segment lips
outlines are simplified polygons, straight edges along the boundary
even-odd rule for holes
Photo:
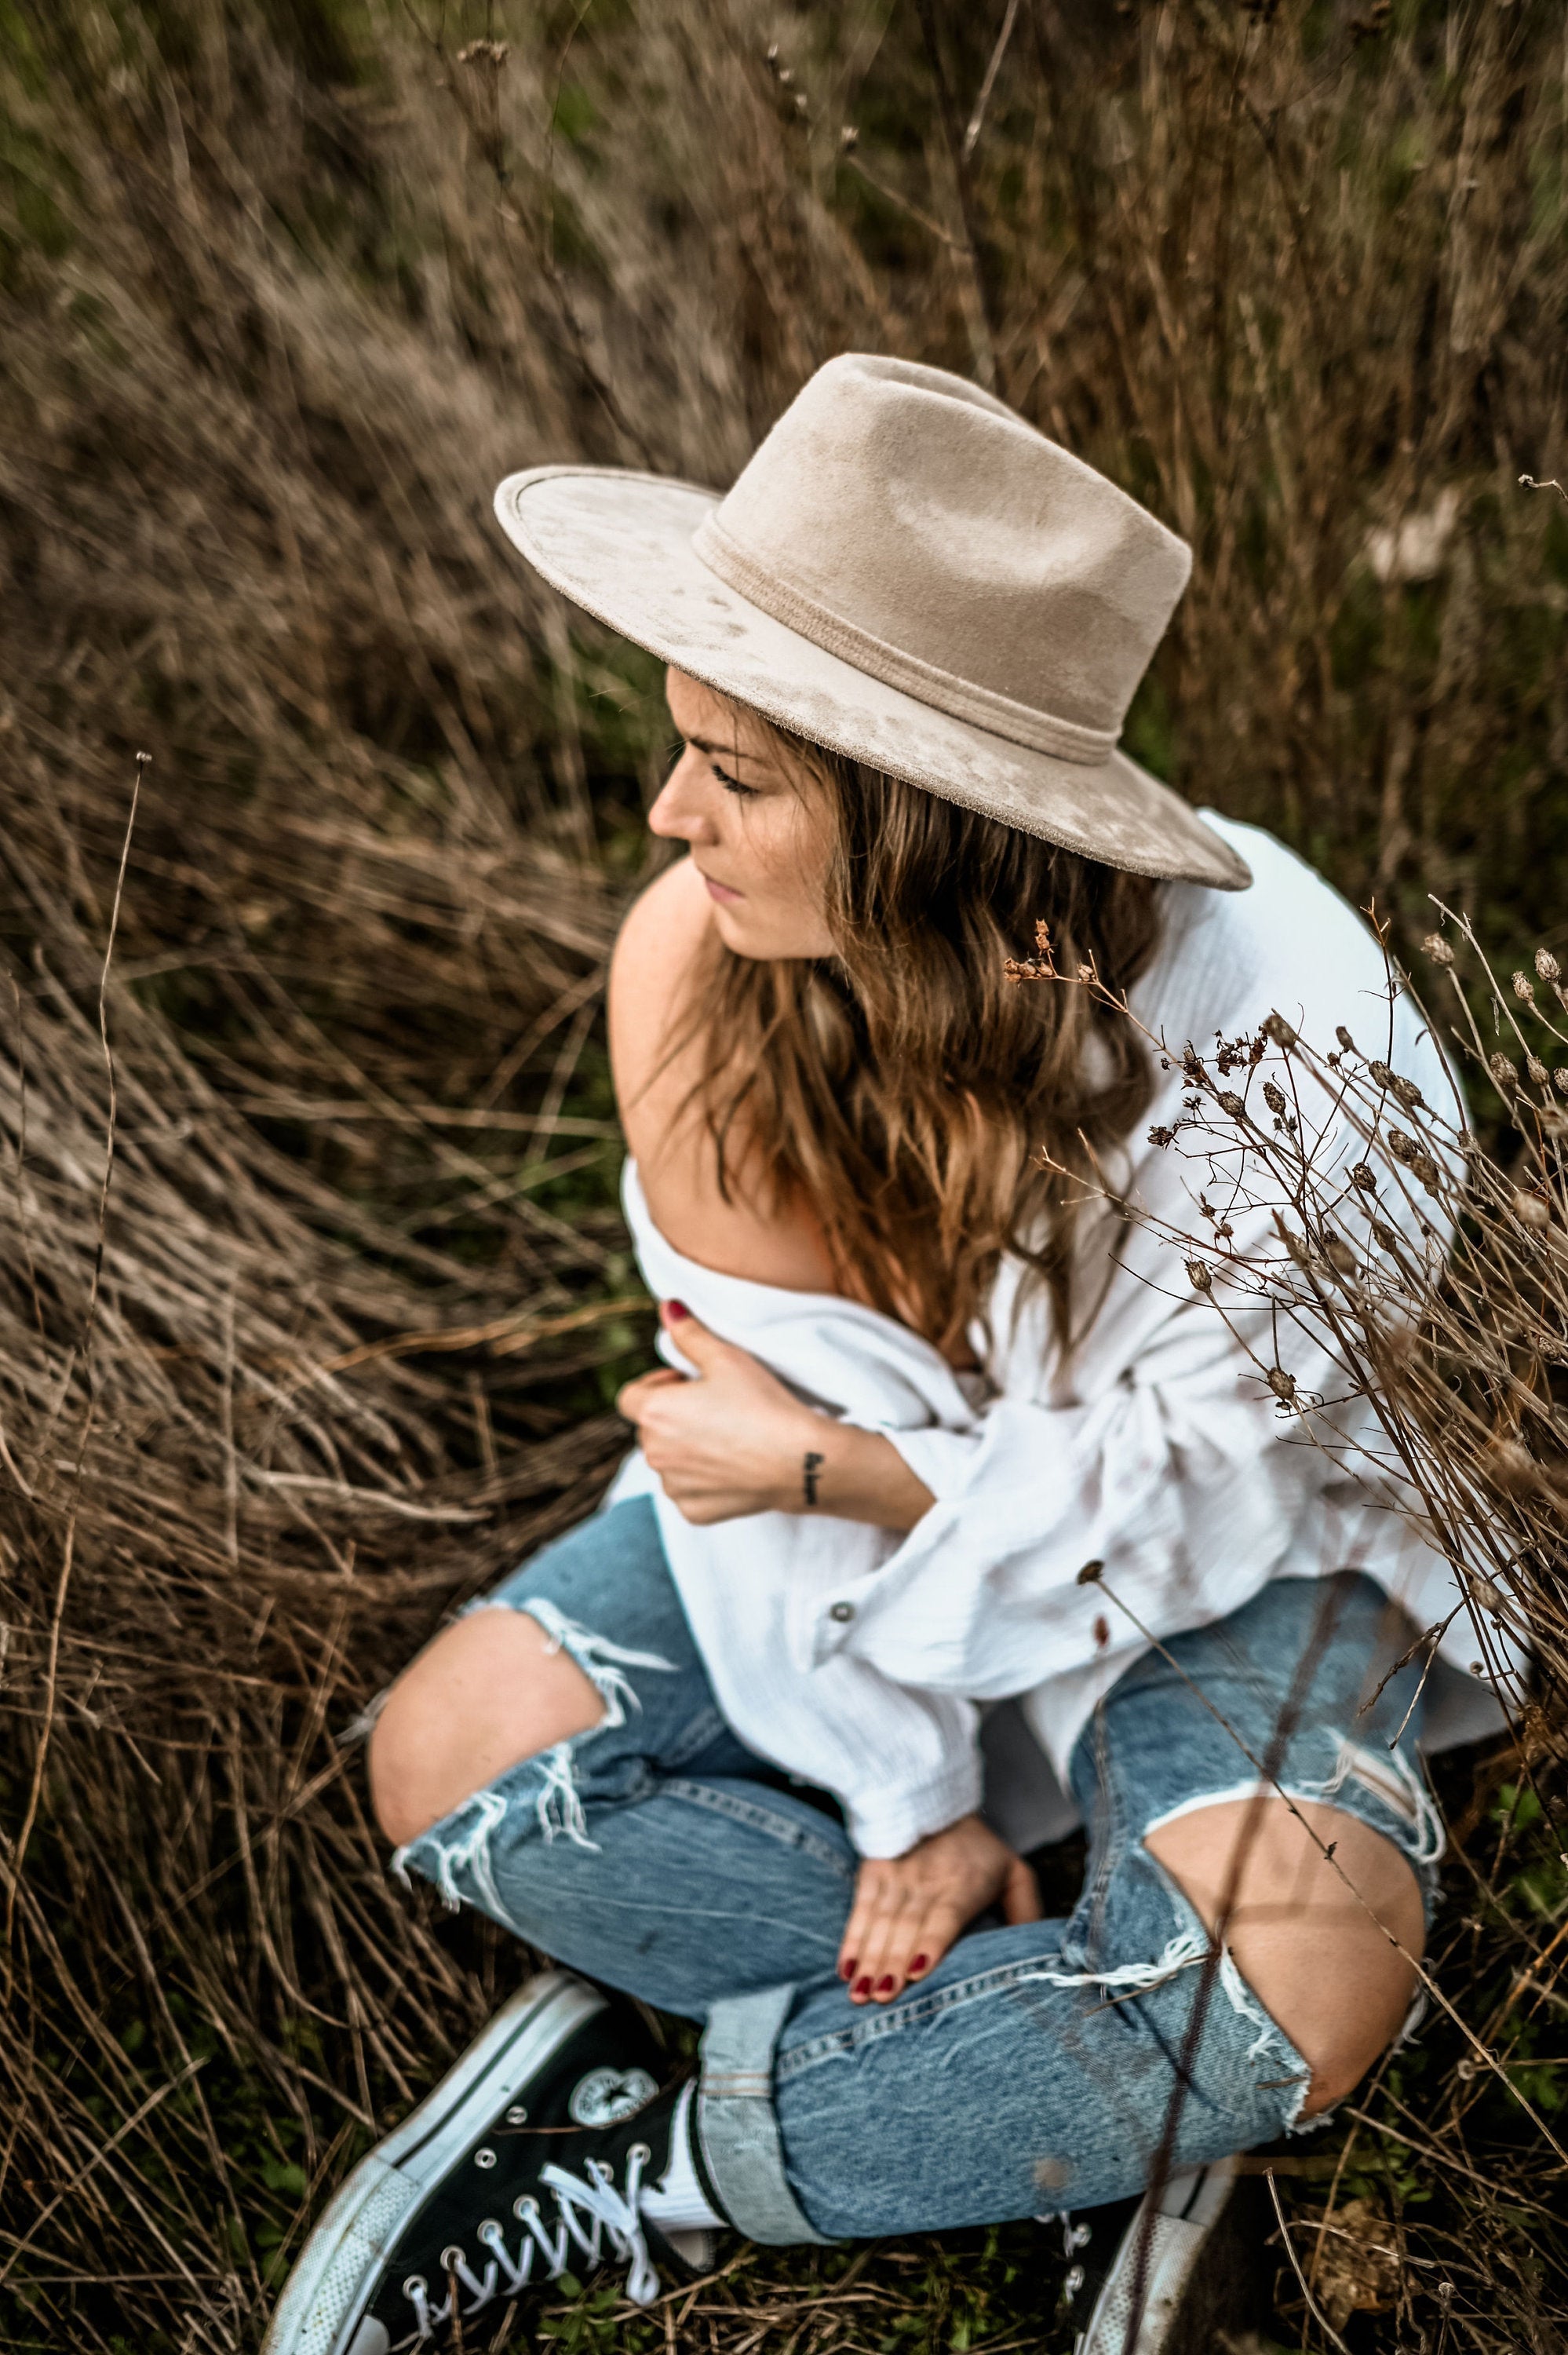
[[[707,875],[705,871],[699,870],[711,897],[719,901],[736,901],[744,898],[744,894],[732,887],[728,886]]]

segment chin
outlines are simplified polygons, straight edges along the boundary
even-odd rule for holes
[[[783,954],[768,937],[768,926],[757,922],[744,904],[715,902],[715,926],[723,943],[733,954],[751,960],[765,961]]]
[[[832,953],[812,937],[793,934],[788,926],[771,926],[748,916],[744,909],[718,904],[715,910],[717,932],[726,947],[735,955],[757,962],[812,959]]]

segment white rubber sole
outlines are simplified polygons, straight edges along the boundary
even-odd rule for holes
[[[569,1973],[542,1973],[517,1990],[432,2093],[353,2169],[311,2235],[279,2299],[261,2355],[386,2355],[387,2335],[374,2321],[359,2326],[388,2245],[459,2156],[511,2097],[528,2083],[577,2029],[605,2008],[606,1998]]]
[[[1111,2268],[1105,2280],[1074,2355],[1165,2355],[1185,2292],[1203,2248],[1229,2201],[1236,2179],[1234,2159],[1172,2174],[1156,2204],[1148,2194],[1125,2232]],[[1142,2303],[1135,2336],[1133,2301],[1142,2272]]]

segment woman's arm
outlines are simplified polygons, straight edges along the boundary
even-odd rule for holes
[[[704,1067],[699,999],[711,932],[711,902],[688,859],[665,871],[633,906],[616,945],[609,980],[610,1045],[619,1110],[654,1223],[677,1252],[708,1269],[788,1290],[832,1291],[835,1283],[822,1240],[800,1214],[758,1202],[743,1161],[727,1192],[720,1188],[715,1144],[690,1096]],[[662,1369],[627,1385],[618,1401],[673,1502],[694,1523],[709,1523],[768,1510],[816,1511],[906,1534],[930,1507],[931,1493],[886,1439],[808,1408],[746,1351],[719,1341],[675,1302],[663,1308],[667,1327],[702,1376],[695,1382]]]
[[[801,1402],[748,1352],[720,1340],[674,1302],[661,1310],[666,1327],[700,1374],[695,1381],[663,1368],[625,1385],[618,1399],[619,1409],[636,1427],[642,1450],[669,1497],[689,1521],[702,1525],[766,1511],[818,1512],[906,1534],[931,1506],[932,1495],[885,1436],[831,1419]]]

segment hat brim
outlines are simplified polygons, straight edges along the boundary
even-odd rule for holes
[[[719,496],[680,481],[620,470],[555,466],[512,474],[495,492],[495,512],[507,537],[548,582],[601,623],[689,676],[801,737],[1088,858],[1141,875],[1237,890],[1253,880],[1246,864],[1184,801],[1118,750],[1099,765],[1078,764],[1024,747],[888,686],[766,613],[720,580],[694,551],[692,537]]]

